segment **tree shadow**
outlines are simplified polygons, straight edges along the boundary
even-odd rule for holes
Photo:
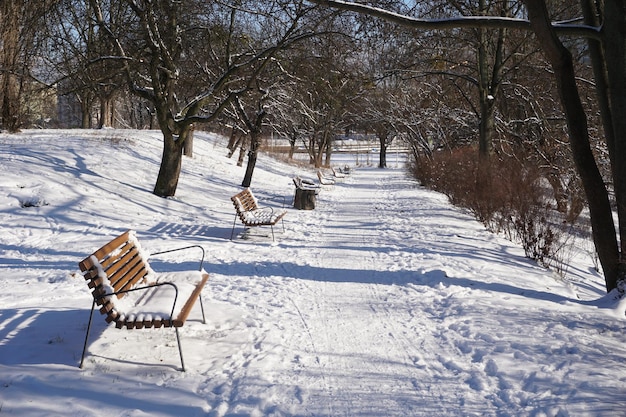
[[[469,289],[501,294],[502,296],[514,295],[536,300],[548,301],[560,304],[567,303],[612,308],[607,303],[604,296],[597,299],[587,301],[550,292],[527,288],[510,283],[492,282],[487,282],[469,278],[452,276],[445,271],[436,269],[427,271],[403,270],[386,271],[382,270],[352,269],[345,269],[334,267],[320,267],[290,262],[261,262],[257,261],[252,263],[242,262],[232,262],[228,264],[209,264],[205,265],[206,272],[228,276],[241,276],[270,277],[279,275],[297,279],[338,283],[354,283],[407,286],[412,285],[425,286],[433,288],[442,285],[463,287]]]
[[[50,364],[74,366],[78,367],[82,351],[89,314],[89,310],[68,309],[20,308],[0,310],[0,364],[5,365],[34,364]],[[107,326],[103,320],[96,320],[97,310],[94,314],[90,339],[94,340],[100,336]]]

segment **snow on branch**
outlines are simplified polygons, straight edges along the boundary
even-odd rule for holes
[[[530,23],[527,19],[523,19],[494,16],[462,16],[439,19],[422,19],[408,16],[380,8],[363,4],[340,0],[307,0],[312,3],[341,10],[356,12],[380,18],[405,26],[418,29],[435,30],[462,28],[503,28],[525,30],[531,30]],[[573,35],[596,39],[600,38],[600,27],[561,22],[553,22],[552,24],[557,33],[564,35]]]

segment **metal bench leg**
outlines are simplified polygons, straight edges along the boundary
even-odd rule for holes
[[[179,352],[180,357],[181,361],[181,367],[182,372],[185,372],[186,371],[184,363],[182,350],[179,333],[178,328],[179,327],[175,327],[175,329],[177,341]]]
[[[202,315],[202,320],[203,324],[206,324],[206,320],[205,313],[203,305],[203,302],[201,292],[199,295],[199,301],[201,309]]]
[[[237,214],[235,214],[235,218],[233,223],[233,227],[232,227],[230,240],[232,241],[234,233],[234,231],[237,219]]]
[[[92,322],[93,313],[95,306],[95,298],[92,302],[92,305],[88,323],[84,345],[80,363],[79,368],[83,369],[83,364],[86,351],[88,342],[88,339],[90,334],[90,330]]]

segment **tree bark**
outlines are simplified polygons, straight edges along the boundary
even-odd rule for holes
[[[99,96],[100,106],[100,115],[99,119],[98,128],[101,129],[107,127],[113,127],[114,100],[113,96],[108,94],[103,94]]]
[[[182,166],[182,153],[184,141],[178,140],[170,132],[163,132],[164,137],[162,158],[157,179],[153,193],[158,196],[163,197],[171,197],[175,195]]]
[[[259,138],[251,137],[251,148],[248,154],[248,162],[246,167],[246,171],[242,183],[242,187],[250,187],[254,170],[256,165],[257,159],[257,152],[255,144],[258,139]]]
[[[186,135],[183,139],[184,140],[183,147],[183,154],[188,157],[192,158],[193,157],[194,139],[194,135],[195,129],[194,124],[190,125]]]
[[[621,258],[620,279],[626,279],[626,271],[624,255],[626,251],[626,163],[624,159],[626,152],[626,2],[622,0],[605,0],[604,23],[602,27],[602,32],[605,48],[605,60],[607,69],[610,105],[612,117],[613,137],[613,155],[611,159],[619,225],[620,250]]]
[[[81,128],[86,129],[91,128],[91,101],[87,99],[84,95],[80,100],[81,116]]]
[[[18,67],[20,27],[22,4],[20,1],[2,1],[0,4],[0,18],[2,21],[0,24],[0,56],[0,73],[2,82],[3,98],[0,104],[1,109],[2,123],[5,129],[12,133],[18,132],[20,125],[20,89],[18,75]]]

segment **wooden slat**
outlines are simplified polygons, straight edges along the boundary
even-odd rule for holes
[[[95,256],[99,260],[103,259],[105,255],[109,254],[119,247],[125,242],[129,240],[130,229],[119,236],[115,238],[79,263],[79,267],[83,272],[89,269],[94,265],[91,261],[91,256]]]
[[[253,196],[251,190],[245,189],[234,196],[230,198],[239,212],[239,208],[235,200],[238,199],[240,203],[243,207],[245,211],[250,211],[258,209],[255,198]]]
[[[103,260],[106,256],[110,254],[127,242],[128,242],[130,238],[129,233],[130,235],[130,229],[112,240],[108,243],[103,246],[92,254],[99,260]]]
[[[134,248],[134,244],[128,242],[116,249],[114,253],[108,255],[104,258],[99,260],[100,264],[104,271],[109,275],[113,273],[117,270],[121,268],[127,261],[135,255],[131,252]]]
[[[114,254],[105,255],[99,254],[104,258],[101,262],[102,267],[107,275],[115,291],[119,291],[131,288],[145,276],[147,272],[147,268],[138,250],[133,242],[129,241],[124,242],[118,237],[115,245],[106,244],[105,247],[113,248]],[[89,276],[93,276],[98,273],[95,268],[88,272]],[[124,297],[124,294],[119,294],[118,298]],[[127,232],[122,236],[128,236]]]
[[[133,253],[129,252],[129,256],[119,261],[113,271],[107,271],[107,274],[112,285],[116,291],[126,290],[131,288],[145,276],[147,272],[147,268],[144,261],[135,249]]]
[[[82,272],[87,272],[91,271],[94,266],[94,265],[90,257],[86,258],[80,262],[79,263],[79,268],[80,268]]]
[[[123,278],[117,281],[118,291],[122,291],[131,289],[135,287],[138,283],[142,281],[146,274],[147,270],[143,263],[137,263]],[[120,298],[127,293],[123,293],[119,294]]]
[[[92,269],[87,270],[84,274],[84,279],[87,280],[92,280],[98,277],[98,270],[94,267],[90,268]]]

